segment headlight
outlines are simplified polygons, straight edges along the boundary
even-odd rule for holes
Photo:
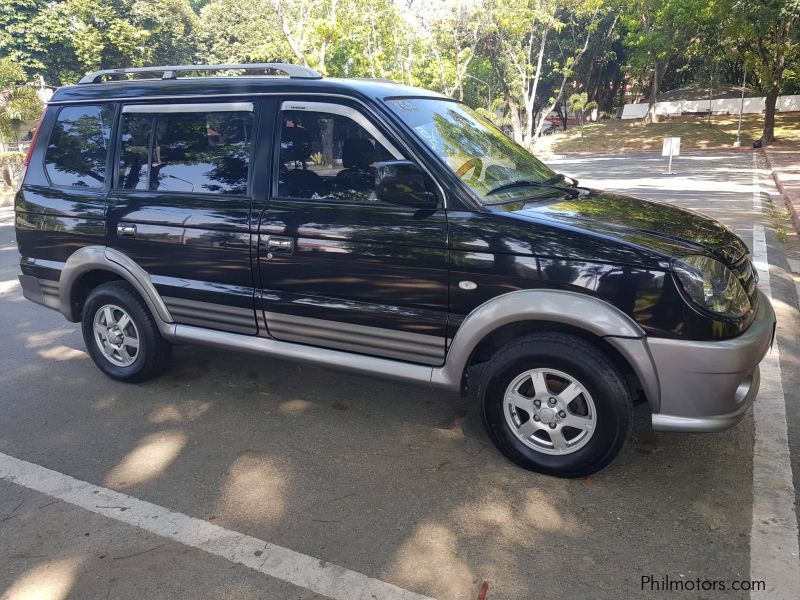
[[[685,292],[694,303],[711,312],[725,317],[736,318],[743,316],[750,310],[750,301],[742,285],[733,273],[722,263],[710,257],[697,255],[693,255],[673,260],[673,268]]]

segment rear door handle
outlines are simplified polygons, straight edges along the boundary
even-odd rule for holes
[[[285,254],[292,254],[294,250],[294,240],[288,237],[270,236],[265,236],[262,240],[261,244],[266,249],[266,258],[267,260],[271,259],[274,253]]]
[[[294,247],[294,241],[290,238],[270,237],[268,240],[268,249],[275,251],[292,251]]]
[[[117,224],[117,233],[118,237],[136,237],[136,225],[128,224]]]

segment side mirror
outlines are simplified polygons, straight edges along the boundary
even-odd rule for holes
[[[380,161],[376,165],[376,193],[379,200],[388,203],[422,209],[434,209],[438,203],[435,195],[427,190],[424,173],[415,163],[405,160]]]

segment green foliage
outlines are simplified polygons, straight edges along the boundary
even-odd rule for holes
[[[89,0],[0,0],[0,57],[10,57],[25,73],[14,72],[17,83],[43,77],[50,84],[72,83],[84,73],[93,69],[157,64],[286,61],[312,66],[328,76],[386,78],[434,89],[484,109],[486,115],[511,130],[519,142],[529,145],[536,141],[548,116],[556,110],[564,117],[570,93],[580,91],[606,112],[629,100],[630,89],[657,99],[659,89],[680,86],[698,79],[740,84],[743,60],[761,91],[768,94],[800,90],[799,0],[435,0]]]
[[[146,64],[187,64],[193,61],[195,52],[194,33],[200,20],[187,0],[135,0],[131,10],[132,21],[139,27],[148,33],[143,60]]]
[[[4,90],[24,83],[26,79],[25,71],[22,66],[9,57],[0,58],[0,89]]]
[[[26,153],[21,151],[9,151],[5,152],[0,152],[0,167],[5,167],[9,165],[16,167],[20,167],[23,165]]]
[[[202,63],[216,63],[294,60],[292,51],[282,32],[277,25],[277,19],[271,0],[212,0],[201,11],[195,34],[197,60]]]
[[[585,112],[599,107],[596,101],[589,101],[588,96],[586,92],[572,94],[568,99],[567,104],[570,110],[574,111],[579,117],[581,139],[583,136],[583,129]]]
[[[6,143],[14,138],[17,126],[25,121],[38,118],[42,109],[42,104],[34,88],[26,85],[21,85],[24,81],[24,70],[9,57],[5,57],[0,60],[0,142]]]

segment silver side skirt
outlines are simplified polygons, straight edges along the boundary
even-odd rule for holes
[[[441,337],[321,319],[305,317],[281,313],[266,312],[267,326],[270,336],[280,340],[353,352],[428,365],[443,365],[445,358],[445,338]]]
[[[212,330],[186,325],[170,325],[169,339],[173,342],[202,344],[224,349],[249,352],[289,360],[297,360],[312,364],[345,370],[350,372],[374,375],[409,383],[430,385],[434,368],[427,366],[383,358],[354,354],[350,352],[321,348],[266,338]],[[454,386],[438,384],[436,387],[458,392],[458,383]]]

